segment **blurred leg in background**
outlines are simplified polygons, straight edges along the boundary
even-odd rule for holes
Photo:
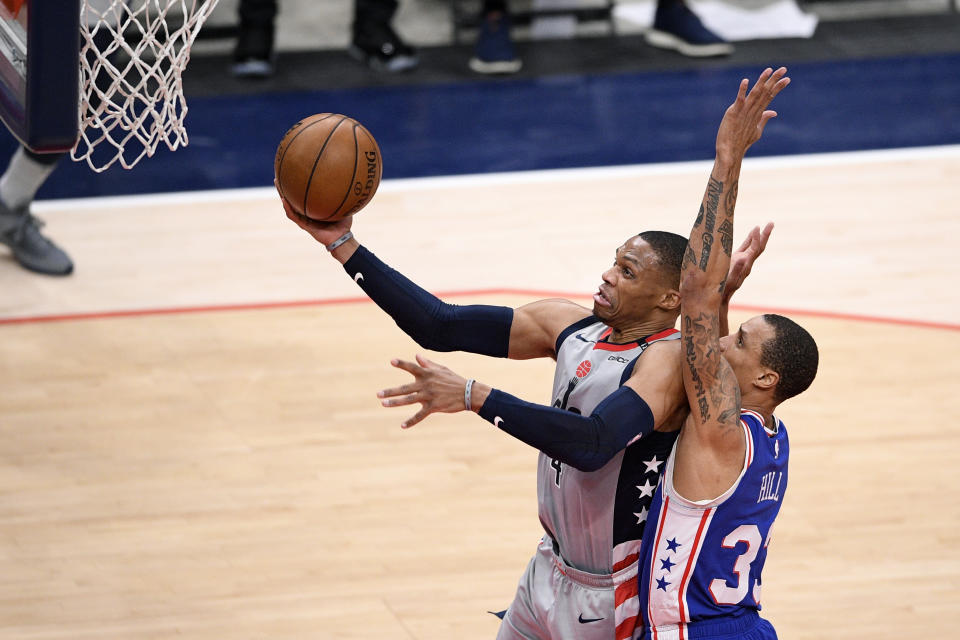
[[[6,169],[0,178],[0,243],[9,247],[14,257],[23,268],[47,275],[65,276],[73,272],[74,265],[67,253],[41,232],[44,223],[29,211],[37,193],[51,175],[59,162],[66,156],[68,152],[36,153],[21,145],[11,158]],[[91,91],[88,98],[91,109],[96,109],[100,102],[100,92],[107,90],[113,79],[106,73],[99,73],[93,81],[98,90]],[[114,39],[111,29],[98,29],[93,39],[93,47],[100,51],[107,51]],[[88,59],[95,54],[87,50]]]
[[[352,31],[352,42],[349,50],[352,56],[376,71],[397,72],[409,70],[417,66],[419,61],[416,51],[402,40],[392,28],[391,21],[398,7],[398,0],[354,0],[354,17]]]
[[[20,265],[29,270],[48,275],[69,275],[73,270],[73,263],[66,253],[40,232],[43,223],[30,213],[30,206],[38,190],[46,181],[66,153],[37,154],[22,146],[13,155],[6,170],[0,178],[0,243],[7,245]]]
[[[733,50],[732,46],[707,28],[683,0],[658,0],[653,26],[644,36],[649,45],[676,51],[684,55],[698,57],[730,55]],[[480,18],[480,28],[473,57],[469,60],[469,67],[477,73],[492,74],[507,74],[519,72],[523,62],[517,57],[511,35],[511,21],[507,0],[484,0]]]
[[[506,0],[484,0],[481,15],[480,29],[473,56],[469,62],[469,67],[477,73],[490,74],[507,74],[519,72],[523,62],[517,57],[510,32],[512,26]]]
[[[269,77],[273,72],[275,21],[278,10],[277,0],[241,0],[238,7],[239,33],[234,50],[232,72],[237,77],[253,79]]]
[[[705,27],[695,13],[690,10],[683,0],[658,0],[653,27],[644,34],[647,43],[656,47],[674,50],[684,55],[695,57],[724,56],[733,53],[733,46]]]

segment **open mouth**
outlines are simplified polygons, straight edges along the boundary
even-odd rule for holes
[[[602,307],[610,307],[611,303],[609,299],[604,294],[601,287],[593,296],[594,302],[598,305]]]

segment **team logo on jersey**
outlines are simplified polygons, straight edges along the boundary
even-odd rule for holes
[[[590,371],[592,367],[592,363],[588,360],[583,360],[577,367],[576,372],[576,376],[581,379],[587,376]]]

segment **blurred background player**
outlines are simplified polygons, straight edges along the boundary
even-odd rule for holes
[[[733,46],[705,27],[696,14],[689,9],[683,0],[658,0],[652,28],[645,32],[645,40],[653,46],[677,51],[684,55],[696,57],[721,56],[732,54]],[[477,73],[492,74],[504,74],[515,73],[521,69],[523,61],[517,56],[510,32],[511,24],[508,0],[484,0],[481,12],[480,29],[473,56],[469,62],[469,67]]]
[[[390,25],[399,5],[398,0],[355,0],[351,43],[348,53],[376,71],[399,72],[415,68],[419,62],[416,51],[402,40]],[[278,0],[241,0],[238,7],[239,21],[239,33],[233,56],[232,74],[242,78],[264,78],[273,74],[275,21],[278,10]]]
[[[37,193],[53,172],[59,163],[69,153],[36,153],[21,145],[11,158],[6,169],[0,179],[0,242],[8,246],[17,262],[26,269],[46,275],[65,276],[73,272],[74,264],[67,253],[40,231],[44,223],[31,213],[30,208]],[[113,39],[109,29],[101,29],[93,36],[93,46],[104,52]],[[103,90],[111,80],[103,71],[93,81]],[[99,101],[99,94],[94,90],[90,95],[91,109],[95,109]],[[93,24],[99,14],[92,13],[81,13]],[[107,5],[102,2],[97,5],[101,12]]]
[[[17,262],[26,269],[48,275],[69,275],[73,270],[73,264],[66,252],[40,232],[44,223],[30,213],[30,207],[37,192],[51,174],[60,160],[67,153],[37,154],[22,146],[14,154],[0,180],[0,242],[8,246]]]

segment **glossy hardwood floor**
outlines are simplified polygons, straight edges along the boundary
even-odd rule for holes
[[[42,204],[37,209],[51,235],[70,249],[78,264],[77,274],[61,281],[28,274],[0,257],[0,639],[493,638],[499,622],[486,611],[505,609],[539,536],[534,483],[536,453],[472,415],[437,416],[408,432],[398,428],[407,411],[382,409],[373,393],[404,378],[387,361],[419,351],[316,244],[285,219],[269,190]],[[960,340],[956,286],[960,149],[747,161],[741,181],[737,236],[769,219],[778,223],[770,247],[739,296],[734,323],[761,309],[788,309],[819,340],[822,368],[812,390],[781,408],[792,439],[791,481],[764,574],[764,611],[784,639],[951,637],[960,621],[960,427],[957,423]],[[389,182],[354,224],[358,238],[410,278],[454,300],[514,305],[561,292],[586,305],[619,242],[647,227],[688,232],[710,167],[699,164]],[[552,362],[508,362],[461,354],[434,354],[438,361],[532,401],[548,399]]]

